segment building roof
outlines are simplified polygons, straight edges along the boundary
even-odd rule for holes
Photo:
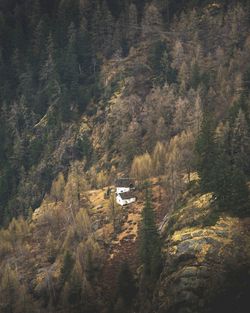
[[[131,198],[135,198],[136,197],[134,193],[132,192],[123,192],[125,193],[121,193],[119,194],[123,201],[124,200],[131,199]]]
[[[116,187],[129,187],[134,186],[134,180],[127,178],[120,178],[116,180],[115,183]]]

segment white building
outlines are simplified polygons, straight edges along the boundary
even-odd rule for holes
[[[117,194],[121,193],[128,192],[134,189],[134,185],[133,180],[126,178],[121,178],[116,180],[116,192]]]
[[[136,202],[137,199],[135,195],[134,195],[130,192],[123,192],[125,193],[116,194],[116,199],[117,203],[121,205],[122,206],[123,206]]]
[[[134,202],[136,201],[136,197],[130,192],[135,189],[133,181],[130,179],[125,178],[121,178],[121,179],[116,180],[116,202],[121,205],[123,206]]]

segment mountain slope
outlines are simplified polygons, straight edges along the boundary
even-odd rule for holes
[[[0,312],[131,312],[237,312],[237,306],[243,313],[248,302],[247,295],[249,286],[245,280],[249,271],[249,239],[250,121],[249,90],[250,70],[249,1],[97,1],[13,1],[0,3],[0,73],[2,81],[0,92],[0,217],[3,227],[0,231],[0,295]],[[141,234],[144,202],[145,181],[149,181],[152,189],[152,202],[162,242],[162,269],[159,277],[152,279],[147,278],[144,261],[140,257]],[[116,177],[131,176],[137,183],[138,202],[124,209],[116,205],[113,194],[107,199],[108,187],[113,188]],[[136,292],[130,306],[125,304],[126,292],[121,293],[119,278],[125,260],[130,267],[130,281],[123,284]]]

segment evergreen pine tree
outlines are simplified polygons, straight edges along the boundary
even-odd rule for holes
[[[77,34],[76,48],[77,52],[77,56],[80,68],[79,67],[80,73],[80,80],[83,81],[86,79],[88,79],[91,74],[91,64],[92,58],[91,60],[92,54],[91,47],[90,38],[89,34],[85,28],[84,22],[82,22],[82,23],[79,30]]]
[[[70,277],[71,272],[73,268],[74,262],[74,260],[72,256],[69,251],[67,251],[64,256],[63,263],[60,274],[60,280],[63,287],[64,284]]]
[[[216,148],[214,134],[214,127],[211,115],[210,113],[203,113],[203,119],[200,132],[198,139],[196,143],[197,161],[197,169],[199,174],[201,190],[204,192],[210,192],[214,190],[215,180],[215,158]]]
[[[233,166],[232,173],[231,181],[232,181],[231,195],[230,208],[233,213],[238,216],[242,217],[246,216],[250,216],[249,193],[249,189],[248,189],[246,177],[241,169],[236,166]]]
[[[249,160],[250,150],[250,136],[248,127],[244,112],[240,109],[237,117],[234,124],[232,132],[232,145],[231,149],[232,157],[234,162],[237,167],[242,169],[245,173],[249,175],[250,173],[250,164]]]
[[[243,163],[240,161],[243,159],[232,153],[235,142],[234,141],[234,130],[230,129],[228,122],[223,128],[222,133],[217,140],[217,152],[215,156],[215,182],[213,190],[216,196],[216,201],[220,210],[232,212],[234,214],[238,216],[245,216],[249,215],[250,211],[249,200],[249,192],[246,177],[243,170]],[[239,146],[237,152],[240,152],[241,150],[240,142],[238,142]]]
[[[152,207],[151,196],[151,192],[148,186],[146,186],[146,199],[142,215],[142,226],[141,233],[140,252],[140,256],[144,266],[144,274],[147,279],[148,277],[150,281],[153,282],[157,279],[160,273],[161,267],[161,247],[160,238],[157,229],[155,221],[154,212]]]
[[[193,63],[191,67],[191,71],[190,86],[195,89],[197,89],[199,85],[200,81],[200,71],[198,63],[196,61],[194,62]]]
[[[216,199],[219,209],[224,210],[228,210],[230,206],[231,198],[231,159],[229,153],[230,136],[230,132],[229,125],[227,124],[222,126],[222,129],[219,129],[219,132],[216,137],[217,154],[214,156],[216,165],[215,170],[215,179],[214,190],[216,197]]]
[[[124,262],[121,267],[120,274],[119,272],[118,279],[118,296],[119,296],[123,299],[123,303],[128,307],[132,307],[131,306],[135,297],[136,292],[136,288],[135,283],[132,272],[131,271],[127,262]]]
[[[40,80],[41,98],[45,103],[44,104],[45,106],[56,102],[59,98],[61,91],[59,83],[59,79],[56,66],[55,57],[55,53],[54,42],[51,34],[48,39],[47,48],[47,58],[41,70],[40,76]],[[45,109],[39,107],[38,109],[40,110]],[[39,106],[42,106],[42,102],[41,105]]]

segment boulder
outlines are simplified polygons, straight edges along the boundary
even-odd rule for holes
[[[172,231],[167,225],[171,218],[166,219],[166,225],[163,227],[169,231],[162,232],[164,241],[164,266],[154,294],[152,311],[158,313],[199,313],[212,312],[210,309],[223,291],[225,295],[227,293],[228,279],[232,274],[240,272],[243,267],[246,278],[242,275],[242,283],[249,279],[250,267],[250,219],[241,219],[224,215],[220,217],[214,225],[208,226],[204,226],[200,217],[208,215],[208,206],[206,202],[205,207],[195,208],[189,204],[178,213],[174,212],[177,225],[171,224]],[[239,295],[235,292],[235,299],[241,295],[240,287],[238,288]],[[199,220],[196,226],[197,216]],[[203,197],[203,202],[207,198]],[[241,284],[240,280],[236,284]],[[188,223],[186,218],[188,215]]]

